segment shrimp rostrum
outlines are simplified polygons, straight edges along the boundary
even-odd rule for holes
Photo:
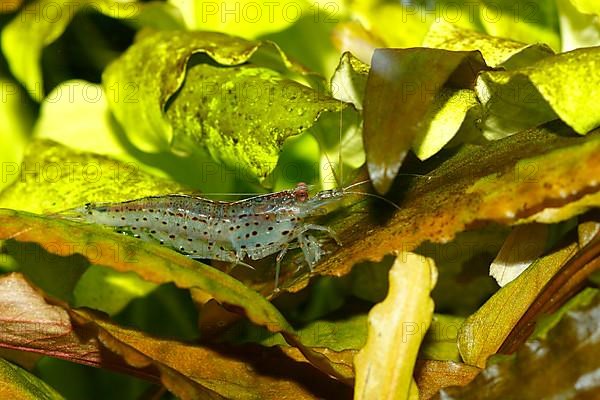
[[[154,241],[194,258],[219,260],[245,265],[244,259],[258,260],[276,253],[275,287],[277,288],[281,261],[289,249],[300,248],[311,271],[323,256],[324,251],[312,232],[317,231],[325,232],[341,245],[334,231],[330,227],[309,223],[307,219],[327,212],[325,208],[343,197],[344,191],[340,189],[321,191],[310,198],[307,185],[301,182],[293,189],[258,196],[234,202],[213,201],[205,198],[183,195],[169,195],[148,197],[117,203],[90,203],[76,210],[77,219],[112,227],[118,232],[148,241]]]

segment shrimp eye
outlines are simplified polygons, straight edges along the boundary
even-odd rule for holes
[[[294,192],[295,197],[297,201],[301,202],[305,202],[308,198],[308,188],[306,184],[304,183],[298,183]]]

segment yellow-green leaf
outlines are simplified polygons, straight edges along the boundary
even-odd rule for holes
[[[274,168],[285,139],[311,128],[323,111],[339,111],[344,105],[328,95],[285,77],[301,75],[307,80],[314,76],[289,60],[276,44],[268,41],[250,41],[214,32],[163,31],[146,34],[135,43],[119,58],[106,68],[103,74],[103,82],[111,110],[133,144],[143,151],[154,153],[174,150],[181,154],[210,154],[219,161],[224,161],[245,176],[244,172],[250,171],[250,176],[266,177]],[[193,62],[188,68],[188,61],[195,55]]]
[[[476,3],[475,12],[479,12],[479,20],[488,34],[499,37],[504,37],[527,43],[545,43],[558,52],[560,48],[560,39],[558,33],[558,19],[555,2],[543,0],[481,0]]]
[[[451,315],[438,314],[434,314],[432,321],[421,346],[419,358],[423,359],[444,360],[460,362],[461,360],[457,345],[457,338],[460,326],[463,324],[464,318]],[[454,293],[457,295],[458,291]]]
[[[37,0],[27,4],[20,12],[1,32],[2,50],[14,75],[26,88],[34,100],[41,101],[45,94],[41,63],[42,50],[61,36],[77,12],[84,10],[101,13],[114,18],[135,20],[143,14],[146,3],[130,2],[115,2],[111,0],[85,0],[74,2],[67,0]],[[169,14],[167,26],[178,26],[177,17],[165,12],[164,16]],[[27,46],[22,45],[27,42]]]
[[[2,162],[0,176],[0,191],[9,185],[18,178],[18,173],[28,138],[30,134],[33,123],[33,112],[29,105],[26,95],[17,83],[0,77],[0,121],[0,137],[2,141],[0,148],[0,161]]]
[[[532,127],[559,117],[580,134],[585,134],[600,125],[600,115],[597,111],[595,99],[600,96],[600,79],[597,73],[600,57],[600,47],[575,50],[542,59],[530,66],[509,71],[497,71],[483,72],[478,78],[476,89],[478,96],[486,111],[484,123],[489,130],[509,134]]]
[[[412,372],[420,344],[431,321],[434,305],[429,295],[436,282],[437,271],[432,260],[412,253],[406,253],[398,256],[389,273],[389,295],[369,312],[369,331],[366,344],[355,357],[356,378],[354,399],[408,399],[413,389]]]
[[[42,102],[40,108],[40,114],[35,126],[34,133],[37,138],[49,139],[74,149],[123,158],[127,158],[127,153],[120,142],[115,131],[107,103],[106,94],[100,85],[82,80],[71,80],[62,83],[52,90]],[[132,161],[131,157],[126,161]]]
[[[600,15],[600,4],[594,0],[570,0],[571,2],[580,12],[588,14],[593,14]]]
[[[538,222],[548,224],[563,221],[574,215],[582,214],[591,209],[597,208],[600,203],[600,193],[592,193],[574,201],[569,203],[561,207],[549,207],[527,218],[520,220],[519,223]],[[597,183],[592,186],[598,185],[598,181]]]
[[[17,366],[1,358],[0,359],[0,398],[4,399],[19,400],[60,400],[64,398],[51,387],[36,376]]]
[[[323,111],[338,111],[344,107],[342,103],[324,94],[320,95],[311,88],[284,77],[271,69],[246,65],[229,67],[215,66],[206,63],[189,66],[184,84],[167,108],[165,115],[173,130],[172,149],[181,153],[192,153],[198,148],[207,149],[214,160],[233,167],[242,176],[266,178],[276,165],[283,143],[288,137],[299,134],[313,125]]]
[[[259,1],[248,0],[238,1],[229,0],[217,3],[203,0],[190,1],[182,0],[170,0],[170,3],[176,5],[181,11],[187,26],[190,30],[200,30],[221,32],[248,38],[255,38],[269,33],[281,31],[304,18],[310,18],[315,21],[327,17],[324,10],[320,9],[317,3],[310,3],[304,0],[299,1],[289,0],[275,3],[263,0]],[[334,9],[339,12],[339,3],[331,3],[338,5]]]
[[[142,171],[137,162],[122,163],[101,155],[76,151],[49,140],[40,139],[31,141],[23,162],[12,174],[17,181],[0,193],[0,207],[40,213],[47,212],[59,212],[91,202],[114,201],[124,201],[151,195],[183,192],[185,187],[166,179],[156,177]]]
[[[560,21],[560,27],[562,47],[562,51],[568,51],[582,47],[596,46],[600,45],[600,22],[597,15],[582,13],[576,8],[571,0],[557,0],[556,2],[559,13]]]
[[[479,50],[488,65],[495,67],[500,66],[509,69],[513,69],[520,66],[525,66],[555,53],[546,45],[541,43],[531,44],[524,43],[504,38],[493,36],[459,27],[446,21],[440,20],[432,25],[424,40],[423,45],[427,47],[438,48],[457,51],[462,51]]]
[[[467,89],[455,89],[443,88],[438,94],[424,119],[430,125],[424,130],[419,130],[412,145],[412,150],[421,160],[425,160],[431,157],[441,150],[456,134],[465,120],[467,113],[472,109],[477,109],[477,113],[480,105],[473,90]]]
[[[364,63],[349,52],[345,52],[341,57],[331,81],[331,92],[336,98],[348,103],[352,103],[358,110],[362,110],[363,106],[363,100],[369,69],[369,65]]]

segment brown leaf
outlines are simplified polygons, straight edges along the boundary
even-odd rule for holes
[[[419,395],[422,400],[426,400],[432,397],[442,388],[450,386],[463,386],[467,384],[480,372],[479,368],[451,361],[427,360],[417,360],[414,372],[414,376],[419,389]]]
[[[262,296],[235,279],[214,268],[207,266],[159,245],[144,242],[108,231],[102,227],[82,224],[57,218],[37,216],[22,212],[0,209],[0,239],[13,239],[24,242],[37,242],[48,252],[64,256],[68,256],[77,253],[84,254],[88,249],[93,249],[93,256],[87,255],[91,264],[106,266],[121,272],[134,272],[149,281],[157,283],[172,282],[182,288],[203,291],[239,314],[243,314],[254,323],[265,327],[272,332],[280,332],[289,344],[300,349],[307,359],[327,374],[350,384],[351,379],[344,370],[339,370],[324,356],[303,345],[292,327],[275,307]]]
[[[15,11],[19,9],[23,2],[23,0],[0,0],[0,14],[10,13]]]
[[[463,400],[478,399],[517,399],[521,400],[554,399],[597,399],[600,394],[600,329],[600,296],[596,295],[588,306],[567,312],[558,325],[551,329],[544,340],[530,340],[520,347],[515,355],[502,358],[491,363],[472,381],[467,386],[446,388],[436,395],[435,399],[459,399]]]
[[[102,366],[152,380],[158,379],[147,371],[133,371],[113,356],[102,354],[102,350],[93,334],[87,329],[80,327],[75,330],[65,309],[57,305],[49,303],[45,300],[40,292],[27,282],[21,274],[17,273],[1,276],[0,281],[0,347],[36,353],[96,367]]]
[[[0,346],[35,352],[83,364],[113,369],[155,381],[160,379],[167,388],[183,399],[237,398],[242,399],[280,399],[283,392],[297,399],[336,398],[351,398],[351,388],[328,378],[307,362],[298,350],[294,350],[296,356],[292,359],[276,348],[263,348],[259,346],[245,346],[237,348],[208,348],[186,344],[172,340],[155,338],[138,331],[120,327],[94,312],[82,309],[70,309],[66,304],[58,302],[54,304],[25,280],[21,274],[14,273],[0,277]]]
[[[385,217],[369,206],[375,204],[366,201],[350,206],[345,214],[330,225],[337,233],[344,245],[339,249],[333,244],[327,247],[334,252],[315,268],[314,274],[340,276],[347,274],[353,265],[365,260],[379,261],[386,255],[396,251],[411,251],[424,242],[445,243],[453,239],[457,233],[492,223],[511,225],[548,207],[559,207],[600,190],[600,135],[592,134],[577,138],[573,131],[561,123],[556,122],[481,146],[469,146],[432,171],[427,177],[415,179],[399,203],[400,208],[385,223]],[[309,275],[304,275],[282,286],[289,291],[297,291],[306,286]],[[378,209],[384,209],[385,205],[375,203]],[[292,272],[286,270],[283,280]],[[576,214],[563,214],[563,219]]]
[[[458,345],[463,361],[471,365],[484,367],[488,357],[496,353],[515,325],[528,310],[535,299],[540,294],[547,283],[577,251],[577,243],[570,243],[557,249],[543,257],[539,258],[517,278],[499,290],[474,313],[470,315],[460,327],[458,339]]]
[[[589,276],[600,269],[600,234],[596,234],[593,238],[574,255],[552,278],[538,295],[526,312],[515,325],[498,350],[503,353],[513,353],[530,335],[535,327],[536,322],[541,315],[552,313],[564,304],[584,286]]]

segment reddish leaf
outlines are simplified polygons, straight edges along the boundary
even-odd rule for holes
[[[160,381],[175,394],[184,399],[256,398],[265,399],[279,399],[284,392],[296,399],[337,398],[350,398],[351,392],[349,387],[328,378],[308,363],[297,349],[291,350],[292,359],[276,348],[262,348],[258,346],[245,346],[237,348],[208,348],[186,344],[172,340],[155,338],[138,331],[120,327],[94,312],[81,309],[70,309],[66,304],[48,299],[25,280],[21,274],[15,273],[0,277],[0,346],[35,352],[83,364],[114,369],[154,381]],[[324,350],[323,354],[341,364],[348,364],[347,357],[328,353]]]

